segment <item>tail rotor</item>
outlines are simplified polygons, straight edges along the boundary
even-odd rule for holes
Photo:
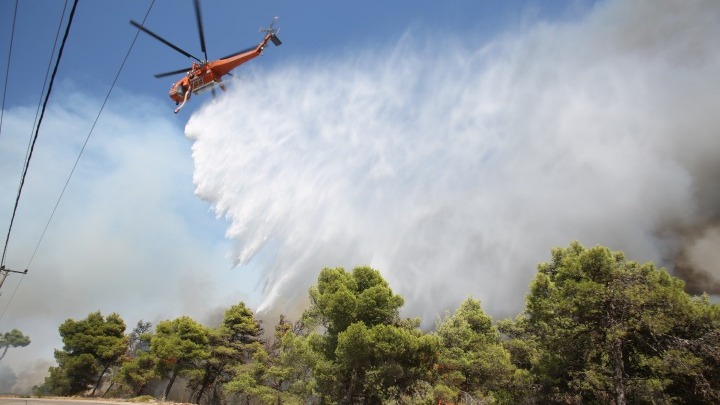
[[[278,18],[279,17],[275,16],[268,27],[266,28],[262,28],[258,31],[265,33],[270,36],[270,39],[276,47],[282,45],[282,41],[278,38],[276,34],[279,32],[279,28],[274,28],[275,23],[277,22]]]

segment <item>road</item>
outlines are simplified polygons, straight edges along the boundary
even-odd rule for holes
[[[134,403],[110,400],[90,399],[76,399],[70,398],[66,399],[46,398],[30,398],[0,397],[0,405],[93,405],[124,404],[132,404]]]

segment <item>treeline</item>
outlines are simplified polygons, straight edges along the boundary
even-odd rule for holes
[[[309,292],[310,304],[300,319],[293,322],[283,317],[268,334],[243,302],[228,308],[220,325],[211,329],[186,316],[154,325],[140,321],[129,335],[120,315],[92,313],[84,320],[68,320],[58,327],[65,346],[54,353],[58,366],[51,367],[43,385],[34,388],[35,395],[79,395],[134,397],[148,393],[148,386],[161,384],[164,400],[178,377],[185,383],[192,402],[200,404],[377,404],[392,403],[415,404],[707,404],[720,403],[720,307],[707,298],[686,295],[683,282],[655,266],[626,260],[623,254],[600,246],[588,250],[574,242],[567,247],[553,249],[551,262],[540,264],[528,291],[525,307],[516,318],[493,322],[476,299],[468,298],[456,310],[439,319],[433,332],[420,330],[420,319],[401,319],[398,313],[404,302],[374,268],[360,267],[348,272],[341,268],[323,270]]]

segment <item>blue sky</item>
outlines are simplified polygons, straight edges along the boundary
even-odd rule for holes
[[[62,346],[56,329],[65,318],[83,318],[91,311],[120,312],[130,327],[140,319],[155,322],[186,314],[211,325],[228,306],[244,300],[273,323],[280,312],[297,316],[304,306],[307,289],[322,267],[373,265],[406,300],[405,316],[422,316],[425,327],[469,295],[481,299],[488,312],[497,317],[517,314],[537,262],[547,260],[550,249],[576,239],[589,246],[600,243],[624,251],[633,259],[670,265],[679,251],[700,270],[719,262],[712,246],[720,237],[716,212],[718,125],[714,108],[720,100],[706,85],[720,64],[717,39],[720,12],[715,1],[665,2],[515,1],[389,2],[202,2],[207,50],[211,59],[254,45],[262,38],[258,30],[277,15],[283,45],[237,69],[226,93],[214,100],[207,93],[193,98],[177,117],[166,94],[174,78],[154,79],[153,74],[189,66],[190,60],[141,33],[36,255],[31,255],[135,32],[127,20],[143,20],[149,1],[80,1],[32,162],[5,263],[11,268],[31,267],[28,276],[9,276],[0,296],[0,330],[18,328],[31,335],[33,345],[9,352],[6,360],[18,378],[16,387],[36,385],[51,363],[53,349]],[[0,144],[0,217],[4,237],[63,2],[20,2]],[[192,1],[157,0],[145,25],[177,45],[200,57]],[[0,54],[6,62],[13,1],[0,2]]]
[[[468,42],[482,43],[492,36],[518,28],[543,18],[562,19],[580,15],[589,7],[590,1],[455,1],[446,3],[401,1],[396,3],[372,2],[361,4],[330,1],[316,1],[309,5],[289,1],[256,3],[234,2],[207,2],[202,8],[208,55],[213,59],[256,44],[261,37],[257,29],[266,26],[275,15],[280,17],[279,25],[287,46],[281,50],[267,52],[262,63],[270,67],[337,53],[349,53],[372,44],[387,43],[389,47],[402,33],[411,30],[419,35],[438,35],[451,32],[465,33]],[[113,1],[80,3],[64,57],[59,79],[80,82],[85,90],[103,94],[112,81],[136,31],[128,22],[131,18],[141,22],[150,5],[149,1],[114,2]],[[8,107],[24,102],[33,102],[40,91],[65,1],[49,1],[40,3],[19,2],[11,75],[6,102]],[[173,78],[155,79],[152,74],[181,68],[190,62],[187,58],[143,34],[136,44],[119,81],[119,86],[127,91],[163,97]],[[156,0],[145,24],[152,30],[194,55],[201,56],[192,2]],[[15,1],[2,2],[3,42],[0,51],[7,56],[12,13]],[[72,5],[70,1],[66,9],[66,17]]]

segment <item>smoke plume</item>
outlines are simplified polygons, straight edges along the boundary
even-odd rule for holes
[[[380,270],[395,291],[406,299],[405,312],[431,323],[439,313],[473,294],[493,315],[510,315],[519,310],[538,262],[548,260],[550,248],[578,240],[587,246],[601,244],[624,252],[631,260],[652,261],[680,272],[695,292],[718,293],[720,226],[720,92],[715,90],[720,64],[720,4],[714,0],[614,1],[599,3],[579,21],[556,23],[538,22],[478,46],[472,39],[447,36],[419,37],[408,31],[390,50],[387,45],[288,64],[271,71],[245,70],[253,77],[234,84],[231,91],[191,117],[185,133],[193,141],[195,194],[211,203],[218,216],[228,218],[227,238],[234,239],[236,264],[254,263],[264,269],[264,300],[258,312],[296,314],[305,306],[307,291],[322,267],[370,265]]]

